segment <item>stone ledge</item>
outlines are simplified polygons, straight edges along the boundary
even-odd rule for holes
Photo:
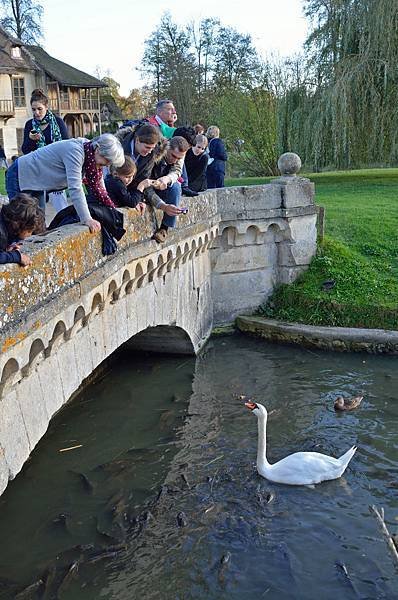
[[[365,352],[373,354],[398,354],[398,331],[391,331],[387,330],[333,327],[314,326],[297,323],[291,323],[278,321],[255,316],[239,316],[236,320],[237,327],[241,332],[253,334],[273,342],[287,343],[326,350],[358,352]]]
[[[90,297],[88,306],[84,305],[85,316],[92,309],[93,289],[101,295],[101,306],[108,296],[118,295],[119,291],[127,286],[131,288],[141,286],[145,280],[152,281],[177,267],[182,262],[193,259],[197,254],[206,250],[217,234],[219,223],[209,224],[200,223],[183,229],[178,229],[169,235],[166,244],[159,245],[149,239],[135,244],[108,258],[100,269],[91,270],[69,287],[65,287],[55,294],[51,294],[45,299],[32,296],[31,303],[21,315],[13,314],[14,318],[0,331],[0,363],[6,359],[4,354],[17,344],[22,343],[37,330],[42,330],[57,317],[59,313],[63,314],[71,308],[81,305],[82,299]]]
[[[76,290],[76,284],[80,283],[85,287],[85,280],[97,277],[99,281],[103,280],[105,275],[118,269],[136,256],[143,256],[157,251],[160,247],[151,237],[164,213],[148,209],[144,217],[139,216],[136,210],[120,209],[124,214],[124,226],[127,232],[118,244],[118,251],[113,255],[103,257],[101,250],[101,233],[89,234],[87,227],[78,224],[64,226],[41,236],[33,236],[24,242],[22,250],[32,258],[32,265],[24,269],[15,264],[0,265],[0,337],[2,340],[9,330],[19,326],[19,323],[41,307],[70,289]],[[215,196],[201,198],[201,203],[184,198],[182,204],[189,205],[189,213],[179,217],[178,227],[170,232],[166,243],[160,246],[166,248],[179,242],[183,244],[186,237],[191,237],[219,222]]]
[[[65,226],[46,235],[33,237],[25,241],[22,250],[32,258],[32,265],[26,268],[13,264],[0,265],[0,354],[27,338],[30,333],[43,327],[60,311],[75,303],[90,290],[102,285],[114,274],[119,274],[111,285],[121,286],[120,278],[125,277],[132,280],[153,277],[153,272],[162,272],[200,248],[210,246],[218,252],[226,250],[222,236],[223,229],[227,228],[228,245],[239,248],[249,246],[243,259],[245,271],[261,267],[267,270],[271,265],[246,260],[252,245],[258,254],[260,245],[281,242],[288,244],[280,269],[280,281],[291,280],[296,273],[296,258],[304,253],[309,256],[308,261],[298,261],[307,264],[313,253],[312,245],[308,254],[301,240],[303,234],[307,237],[307,229],[303,229],[302,222],[313,217],[302,215],[307,212],[315,218],[315,208],[312,197],[308,197],[308,205],[292,208],[290,212],[280,208],[281,198],[278,185],[269,184],[264,186],[226,188],[208,191],[192,199],[182,198],[182,204],[189,207],[189,213],[179,217],[176,228],[169,233],[166,243],[159,246],[150,238],[164,213],[148,209],[144,217],[139,216],[136,210],[121,209],[125,216],[126,233],[118,245],[118,253],[104,258],[101,253],[101,234],[90,234],[85,226],[77,225]],[[267,274],[266,289],[263,281],[258,280],[260,300],[249,303],[248,312],[264,299],[271,283]],[[228,319],[243,311],[241,304]],[[295,218],[300,222],[295,227]],[[311,241],[315,246],[315,235]],[[220,236],[217,242],[214,237]]]

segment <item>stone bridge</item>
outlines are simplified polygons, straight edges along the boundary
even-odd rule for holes
[[[313,185],[307,179],[285,175],[268,185],[212,190],[187,202],[189,213],[179,218],[178,228],[170,232],[166,243],[160,246],[150,239],[160,215],[150,210],[141,218],[134,210],[125,211],[126,233],[115,256],[103,257],[101,253],[101,235],[90,235],[84,226],[71,225],[24,243],[24,249],[32,258],[32,266],[24,269],[16,265],[0,265],[0,325],[1,329],[0,384],[0,494],[17,474],[44,433],[52,416],[71,398],[102,362],[126,342],[136,348],[179,353],[197,353],[209,337],[214,325],[231,322],[239,314],[249,314],[270,294],[276,285],[293,281],[308,265],[316,247],[316,215]]]

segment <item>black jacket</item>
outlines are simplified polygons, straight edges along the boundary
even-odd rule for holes
[[[21,260],[21,255],[18,250],[8,251],[6,249],[10,244],[13,240],[10,239],[7,228],[5,222],[1,213],[2,209],[0,209],[0,264],[15,263],[20,264]]]
[[[155,164],[154,164],[150,177],[152,179],[157,179],[164,176],[168,175],[174,165],[167,163],[167,162],[164,156],[162,159]]]
[[[219,172],[225,174],[225,163],[228,159],[228,158],[224,143],[220,138],[212,138],[209,143],[209,157],[213,159],[213,161],[209,163],[207,167],[209,171]]]
[[[124,217],[122,212],[98,202],[88,202],[88,207],[92,218],[98,220],[102,225],[106,227],[111,234],[119,241],[126,231],[123,227],[123,221]],[[70,205],[56,214],[54,218],[49,225],[49,229],[53,229],[60,226],[62,220],[68,215],[73,216],[77,215],[74,205]]]
[[[135,208],[138,202],[136,197],[137,195],[129,191],[126,185],[118,178],[108,174],[105,178],[105,186],[109,196],[116,205],[121,207],[124,206]]]
[[[23,154],[27,154],[37,149],[37,143],[29,138],[29,133],[31,132],[33,124],[33,119],[29,119],[25,124],[24,131],[24,137],[23,142],[21,148]],[[63,140],[71,138],[70,137],[67,130],[66,125],[62,118],[54,115],[60,129],[61,136]],[[51,136],[51,129],[49,124],[42,132],[44,136],[47,145],[52,143]]]
[[[92,217],[101,223],[102,243],[102,251],[104,255],[112,254],[116,251],[117,246],[113,238],[119,241],[126,231],[123,227],[123,223],[124,217],[122,213],[116,209],[105,205],[96,201],[92,202],[88,201],[88,207]],[[71,205],[57,213],[47,229],[54,229],[63,225],[80,222],[75,207]]]
[[[206,172],[208,161],[208,155],[204,153],[198,156],[193,153],[192,149],[189,149],[185,158],[185,164],[188,177],[188,187],[192,190],[198,192],[205,191],[207,187],[206,182]]]

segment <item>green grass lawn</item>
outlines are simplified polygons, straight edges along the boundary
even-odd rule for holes
[[[5,184],[5,169],[1,168],[3,169],[0,169],[0,194],[2,195],[6,195]]]
[[[316,202],[326,208],[325,241],[320,245],[308,271],[292,285],[280,287],[266,305],[260,309],[263,314],[279,319],[317,324],[398,329],[398,169],[371,169],[355,171],[322,173],[305,175],[316,183]],[[243,180],[228,180],[229,185],[256,184],[270,182],[270,178],[252,178]],[[336,285],[331,291],[322,291],[321,286],[326,279],[335,279]]]

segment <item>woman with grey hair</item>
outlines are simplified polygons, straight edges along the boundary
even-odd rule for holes
[[[115,136],[111,134],[103,134],[91,141],[81,138],[60,141],[43,147],[27,155],[19,157],[10,167],[7,172],[6,179],[7,193],[10,201],[21,191],[27,192],[34,196],[42,190],[48,191],[68,188],[70,198],[82,223],[88,226],[91,232],[99,231],[101,227],[100,223],[91,217],[88,207],[83,187],[83,182],[87,184],[98,201],[108,206],[115,207],[104,186],[101,167],[113,165],[118,168],[123,165],[125,160],[122,146]]]
[[[98,151],[101,156],[106,159],[115,167],[121,167],[124,163],[125,158],[123,150],[121,145],[118,139],[113,134],[105,133],[91,140],[91,144],[96,150],[98,147]]]

